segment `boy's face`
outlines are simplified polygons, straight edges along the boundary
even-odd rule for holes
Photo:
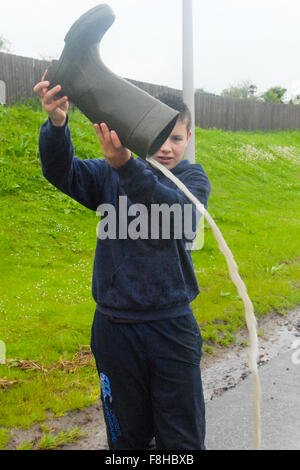
[[[152,158],[165,166],[169,170],[175,167],[183,158],[185,150],[189,142],[191,136],[191,132],[188,133],[186,124],[184,121],[178,120],[172,132],[168,138],[158,151],[152,156]]]

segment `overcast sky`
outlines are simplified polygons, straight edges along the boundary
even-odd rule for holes
[[[300,93],[300,64],[299,57],[300,35],[300,0],[193,0],[194,10],[194,42],[195,88],[203,88],[210,92],[219,93],[225,88],[240,81],[249,80],[258,86],[258,92],[262,92],[270,87],[279,85],[288,89],[288,96],[293,96]],[[123,77],[182,89],[182,0],[106,0],[116,14],[116,21],[104,37],[100,47],[101,56],[105,64],[115,73]],[[52,0],[48,2],[37,0],[0,0],[0,36],[4,36],[11,44],[11,52],[18,55],[39,58],[58,58],[63,48],[65,34],[76,19],[90,8],[102,2],[90,0]]]

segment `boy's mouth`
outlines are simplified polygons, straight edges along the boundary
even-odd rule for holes
[[[156,158],[159,162],[164,163],[168,163],[172,161],[172,157],[168,157],[158,156]]]

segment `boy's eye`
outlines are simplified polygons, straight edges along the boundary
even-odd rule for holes
[[[182,137],[176,136],[175,136],[171,139],[174,141],[181,141],[182,139]]]

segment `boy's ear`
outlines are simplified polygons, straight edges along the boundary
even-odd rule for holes
[[[190,138],[191,138],[192,132],[190,131],[189,130],[187,138],[187,142],[189,142]]]

